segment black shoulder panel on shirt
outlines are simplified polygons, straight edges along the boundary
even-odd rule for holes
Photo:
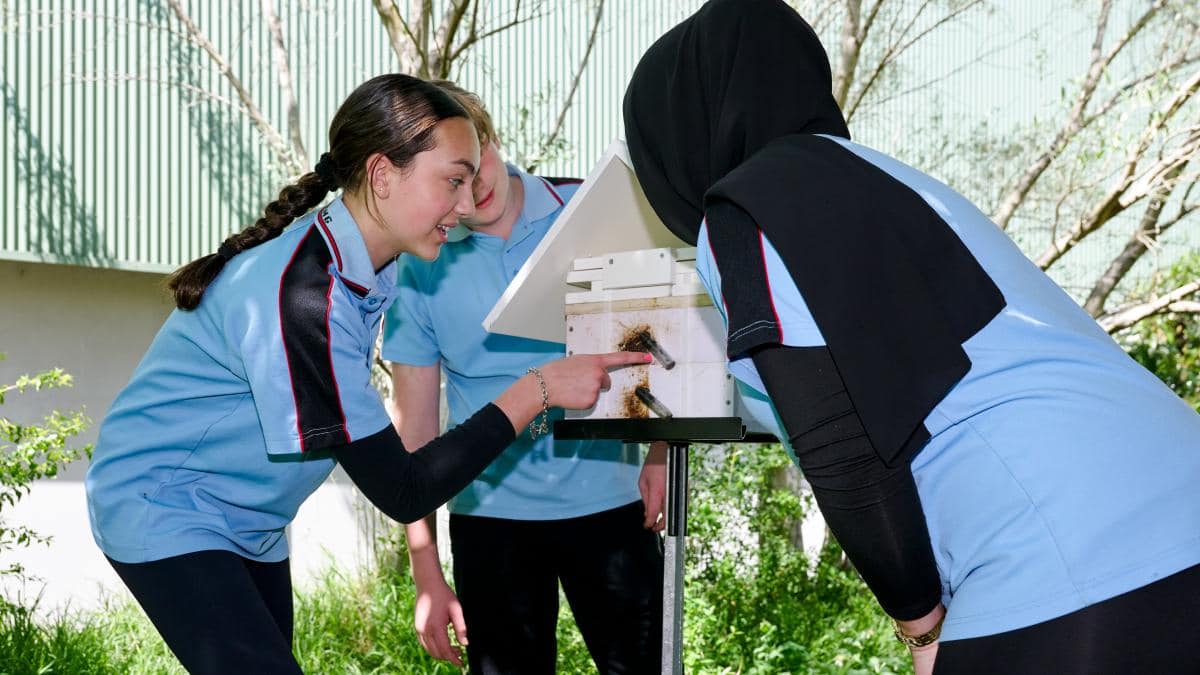
[[[296,409],[302,452],[346,444],[350,441],[338,391],[332,359],[329,322],[331,295],[334,279],[329,269],[332,254],[313,226],[305,235],[282,273],[279,296],[279,314],[281,330]]]
[[[581,184],[584,179],[575,178],[542,176],[542,178],[553,185],[557,186],[562,185]]]

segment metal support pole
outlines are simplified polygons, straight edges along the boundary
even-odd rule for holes
[[[682,658],[685,545],[687,513],[688,481],[688,443],[670,442],[668,451],[667,474],[666,540],[665,545],[663,606],[663,647],[661,657],[661,672],[665,675],[679,675],[683,673]]]

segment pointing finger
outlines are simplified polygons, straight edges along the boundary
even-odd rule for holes
[[[630,365],[641,365],[651,362],[653,357],[650,354],[642,352],[637,352],[621,351],[598,355],[601,367],[609,368]]]

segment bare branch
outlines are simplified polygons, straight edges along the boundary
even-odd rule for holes
[[[864,43],[870,34],[883,6],[889,0],[876,0],[875,4],[868,13],[865,21],[862,22],[859,38],[859,43]]]
[[[281,23],[274,7],[274,0],[261,0],[261,7],[271,36],[273,57],[282,97],[287,114],[289,131],[293,152],[303,168],[311,165],[304,145],[299,113],[298,102],[295,95],[292,75],[286,47],[284,43]]]
[[[537,160],[544,156],[548,149],[555,141],[560,133],[567,114],[573,103],[573,99],[578,87],[582,74],[586,68],[593,50],[602,18],[605,0],[597,0],[594,16],[585,49],[574,74],[570,87],[552,129],[540,146],[534,163],[528,167],[526,171],[531,171],[536,168]]]
[[[373,0],[373,4],[389,38],[392,49],[397,58],[402,70],[408,70],[406,60],[405,36],[412,38],[393,0]]]
[[[249,116],[264,137],[268,145],[274,152],[278,161],[292,173],[297,174],[302,173],[302,168],[279,133],[261,113],[240,80],[233,72],[229,64],[194,24],[178,0],[168,0],[169,5],[193,39],[205,51],[221,73],[234,89],[237,94],[243,109]]]
[[[1002,229],[1006,228],[1014,213],[1024,202],[1028,194],[1049,166],[1062,152],[1077,133],[1083,128],[1084,114],[1107,67],[1118,55],[1164,6],[1166,0],[1157,0],[1133,25],[1106,54],[1103,50],[1103,44],[1113,0],[1105,0],[1102,6],[1092,48],[1089,69],[1071,110],[1066,120],[1047,150],[1029,167],[1002,201],[992,219]]]
[[[520,7],[522,3],[518,0],[512,14],[513,18],[497,27],[478,34],[471,32],[464,40],[452,53],[449,61],[455,61],[468,48],[497,34],[533,20],[541,18],[546,14],[535,10],[531,11],[528,16],[521,18],[520,13]]]
[[[1121,197],[1120,201],[1122,206],[1128,206],[1154,191],[1158,185],[1168,182],[1167,176],[1177,168],[1181,168],[1200,152],[1200,124],[1187,130],[1188,138],[1179,146],[1153,164],[1135,180],[1131,180],[1128,188]],[[1130,166],[1135,163],[1137,159],[1130,159]],[[1145,152],[1145,147],[1139,147],[1140,152]]]
[[[975,7],[981,4],[982,0],[973,0],[950,11],[907,41],[904,39],[911,31],[930,2],[926,0],[904,27],[897,38],[888,48],[863,86],[859,88],[852,104],[848,105],[846,116],[848,120],[856,113],[886,69],[901,57],[909,49],[930,34]],[[865,42],[866,33],[862,35]]]
[[[882,104],[921,91],[946,80],[970,67],[978,65],[988,58],[1026,39],[1033,32],[1031,31],[1013,40],[996,46],[985,52],[976,54],[970,61],[960,64],[952,69],[930,77],[925,81],[898,92],[875,99],[875,104]]]
[[[1158,314],[1170,311],[1193,311],[1200,308],[1200,303],[1194,302],[1183,302],[1190,296],[1200,290],[1200,279],[1183,285],[1168,293],[1154,300],[1128,305],[1099,318],[1098,322],[1103,329],[1110,334],[1133,325],[1146,318]],[[1179,306],[1179,310],[1172,309]]]
[[[1082,240],[1164,183],[1165,177],[1176,167],[1185,164],[1200,151],[1200,130],[1197,130],[1184,146],[1157,162],[1138,179],[1134,180],[1133,175],[1136,168],[1136,157],[1126,164],[1115,184],[1089,213],[1079,220],[1067,234],[1055,239],[1035,262],[1043,269],[1047,269]]]
[[[414,33],[394,0],[373,0],[374,5],[384,27],[388,34],[391,45],[399,63],[401,71],[421,77],[428,77],[428,63],[423,31],[420,35]],[[420,0],[414,0],[411,4],[416,11],[418,28],[425,26],[428,18],[425,8],[425,3]]]
[[[840,43],[839,66],[833,84],[833,95],[838,106],[844,108],[846,100],[862,48],[859,26],[861,7],[861,0],[845,0],[846,11],[844,18]],[[878,0],[876,8],[881,4],[883,0]]]
[[[1166,306],[1166,313],[1185,314],[1200,314],[1200,302],[1196,301],[1180,301]]]
[[[467,11],[472,4],[472,0],[452,0],[448,6],[444,17],[438,29],[438,34],[434,40],[436,52],[432,54],[430,71],[440,78],[445,79],[449,77],[452,61],[445,56],[452,53],[452,43]],[[475,0],[474,5],[478,5],[479,0]]]
[[[863,98],[865,91],[871,89],[880,76],[891,62],[893,52],[905,33],[924,11],[926,7],[930,4],[931,0],[924,0],[908,24],[900,33],[901,37],[889,43],[878,63],[867,78],[853,102],[843,106],[843,114],[846,121],[850,122]],[[893,16],[891,24],[887,32],[889,36],[895,35],[897,26],[900,21],[901,14],[898,10]],[[867,32],[861,32],[861,39],[864,43],[868,36]],[[879,0],[875,8],[876,10],[883,4],[883,0]],[[873,24],[876,16],[871,16],[869,21]],[[864,26],[864,30],[870,28]]]
[[[982,0],[972,0],[972,1],[952,11],[944,16],[900,46],[893,55],[893,61],[914,45],[919,42],[931,33],[957,18],[971,9],[981,4]],[[906,29],[904,33],[905,35],[911,27],[911,23]]]
[[[1084,304],[1084,309],[1095,318],[1103,312],[1105,302],[1119,283],[1148,250],[1157,244],[1161,237],[1170,227],[1184,218],[1196,205],[1182,211],[1173,219],[1160,223],[1161,215],[1170,194],[1170,190],[1161,190],[1152,197],[1138,226],[1121,252],[1113,260],[1094,286]],[[1183,170],[1182,164],[1167,177],[1168,181],[1177,177]]]
[[[1130,80],[1115,88],[1113,94],[1093,113],[1085,116],[1080,126],[1080,130],[1087,127],[1108,113],[1120,103],[1139,86],[1153,80],[1200,62],[1200,57],[1187,58],[1183,53],[1176,60],[1153,69],[1145,74]]]
[[[826,22],[834,13],[836,7],[836,3],[830,2],[817,2],[815,7],[809,8],[809,11],[805,11],[794,0],[788,3],[808,21],[810,25],[817,34],[822,34]]]

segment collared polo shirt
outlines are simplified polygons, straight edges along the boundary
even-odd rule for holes
[[[384,329],[383,358],[413,367],[440,364],[445,376],[450,425],[459,424],[526,373],[526,369],[565,356],[564,344],[486,333],[481,323],[579,186],[571,184],[556,185],[508,165],[508,174],[520,177],[524,188],[524,207],[508,240],[472,231],[462,240],[445,244],[438,259],[428,263],[407,255],[401,257],[398,300],[389,312]],[[575,517],[621,506],[640,499],[637,484],[640,460],[638,448],[609,441],[556,441],[548,435],[533,440],[526,430],[470,485],[448,503],[449,510],[454,513],[524,520],[547,520]]]
[[[340,198],[290,225],[280,236],[243,251],[230,260],[208,288],[196,310],[173,310],[104,420],[86,482],[90,520],[97,544],[110,558],[131,564],[202,550],[228,550],[258,561],[280,561],[289,555],[284,530],[302,503],[330,473],[335,463],[328,450],[377,433],[391,422],[370,379],[372,353],[382,314],[395,296],[395,262],[376,273],[355,222]]]
[[[1062,289],[1025,257],[1013,241],[970,202],[940,182],[888,156],[843,138],[827,137],[909,187],[930,205],[963,242],[1004,295],[1006,307],[987,325],[963,344],[972,366],[924,421],[932,437],[910,463],[932,542],[947,611],[942,641],[991,635],[1044,622],[1146,585],[1200,562],[1200,416],[1159,380],[1129,357]],[[783,343],[792,346],[825,345],[814,318],[767,237],[762,238],[772,298],[783,327]],[[741,357],[730,364],[731,372],[752,395],[746,408],[763,425],[774,426],[778,420],[751,358]],[[697,271],[719,308],[722,282],[703,225],[698,236]]]

